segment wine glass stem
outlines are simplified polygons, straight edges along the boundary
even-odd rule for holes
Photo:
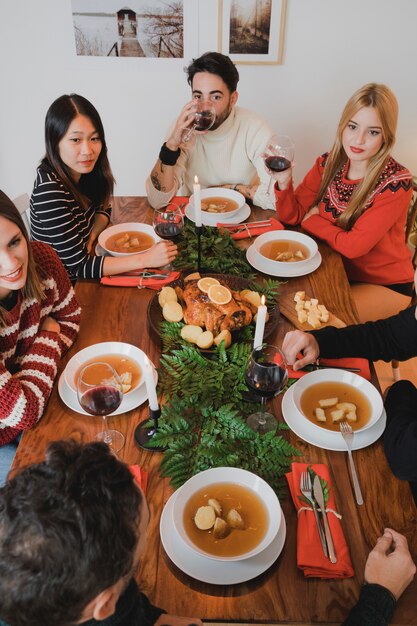
[[[103,415],[104,431],[104,435],[103,439],[104,443],[108,444],[109,446],[112,442],[112,438],[108,428],[107,416],[105,415]]]
[[[265,413],[266,415],[267,409],[267,402],[265,397],[263,395],[261,398],[261,414],[259,419],[259,423],[263,426],[266,422]]]
[[[274,179],[271,175],[270,178],[267,191],[268,195],[270,195],[274,187],[275,180]]]

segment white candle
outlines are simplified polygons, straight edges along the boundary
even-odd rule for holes
[[[201,189],[197,175],[194,178],[193,193],[194,191],[194,203],[195,223],[197,227],[202,227],[201,204],[201,192],[200,194]]]
[[[159,409],[159,407],[153,373],[153,368],[147,356],[145,354],[144,359],[144,372],[145,382],[149,403],[149,408],[155,411]]]
[[[254,339],[253,346],[254,349],[261,346],[263,342],[263,338],[267,312],[267,308],[265,304],[265,298],[264,294],[261,298],[261,303],[258,308]]]

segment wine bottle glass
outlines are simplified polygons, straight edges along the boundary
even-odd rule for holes
[[[78,400],[82,408],[88,413],[92,415],[103,416],[104,430],[97,435],[97,439],[104,442],[116,453],[121,450],[124,444],[124,437],[122,433],[116,430],[108,428],[107,418],[109,414],[113,413],[121,404],[123,397],[122,385],[118,375],[115,371],[109,364],[103,362],[89,363],[80,371],[77,382],[77,390]]]
[[[216,118],[216,112],[214,106],[209,102],[196,100],[193,107],[194,115],[194,120],[190,128],[186,129],[182,137],[182,142],[189,142],[195,131],[208,131],[213,125]]]
[[[283,135],[274,135],[269,142],[266,148],[263,156],[266,167],[273,172],[281,172],[290,168],[295,154],[295,147],[290,137]],[[271,193],[272,184],[274,179],[271,177],[268,189],[268,193]]]
[[[273,414],[267,412],[266,407],[267,399],[271,399],[280,393],[284,388],[288,378],[287,367],[284,355],[275,345],[264,344],[255,348],[252,352],[247,364],[245,372],[245,380],[247,385],[251,391],[261,398],[261,410],[251,415],[247,418],[247,423],[252,429],[260,434],[277,430],[277,421]]]
[[[163,239],[174,241],[177,239],[182,232],[184,227],[184,218],[181,209],[175,203],[169,203],[159,208],[154,210],[153,221],[153,227],[157,235]],[[172,269],[172,265],[170,264],[164,267],[168,269]]]

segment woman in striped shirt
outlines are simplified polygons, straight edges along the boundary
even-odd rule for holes
[[[39,166],[31,200],[30,214],[32,239],[50,244],[59,255],[72,281],[78,278],[94,278],[149,267],[157,267],[165,265],[174,259],[178,248],[171,242],[159,242],[146,252],[128,257],[103,257],[93,255],[97,236],[108,226],[111,211],[109,203],[113,190],[114,180],[108,159],[104,131],[99,114],[90,102],[78,94],[62,95],[53,102],[46,115],[45,126],[46,155]]]
[[[34,426],[42,416],[51,391],[61,358],[77,337],[80,319],[80,309],[66,271],[55,252],[47,244],[30,242],[19,212],[6,195],[0,191],[0,487],[4,480],[13,458],[21,432]]]

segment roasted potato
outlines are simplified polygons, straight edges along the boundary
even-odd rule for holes
[[[177,295],[175,291],[172,287],[166,286],[161,289],[161,290],[158,296],[158,301],[161,307],[163,308],[166,303],[171,301],[173,302],[177,302],[178,300]]]
[[[241,516],[236,509],[230,509],[227,514],[226,516],[226,520],[230,526],[232,528],[241,530],[245,528],[244,522]]]
[[[214,344],[218,346],[223,340],[225,343],[225,349],[229,348],[232,342],[232,336],[230,331],[226,329],[222,331],[214,338]]]
[[[183,310],[180,304],[176,301],[168,301],[163,307],[162,312],[164,319],[170,322],[178,322],[182,320],[183,316]]]
[[[221,517],[222,513],[222,507],[220,503],[217,499],[213,498],[209,498],[211,499],[208,499],[208,505],[213,507],[212,508],[215,510],[216,515],[219,517]]]
[[[229,525],[226,521],[219,517],[217,517],[213,528],[213,536],[217,539],[222,539],[229,535],[231,530]]]
[[[203,333],[203,329],[199,326],[195,325],[190,325],[186,324],[181,330],[181,337],[186,341],[195,345],[199,336]]]
[[[203,349],[207,349],[211,347],[213,345],[214,339],[213,333],[210,331],[204,331],[198,336],[197,341],[196,343],[199,348]]]
[[[195,272],[190,274],[184,278],[184,283],[190,280],[198,280],[202,277],[201,276],[199,272]]]

